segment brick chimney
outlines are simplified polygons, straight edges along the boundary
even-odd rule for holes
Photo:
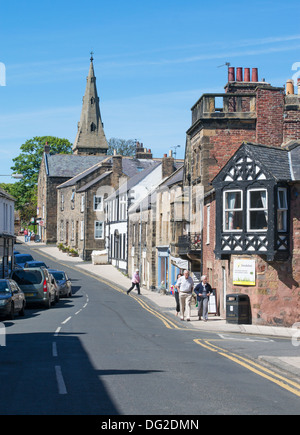
[[[175,161],[173,156],[172,155],[172,150],[171,152],[170,150],[169,155],[168,157],[167,154],[164,154],[164,156],[162,160],[162,179],[163,179],[170,176],[174,172],[176,168],[175,165]]]
[[[143,143],[139,143],[137,140],[136,145],[136,156],[135,154],[136,159],[151,159],[153,158],[150,148],[148,151],[147,148],[144,148]]]
[[[48,142],[46,142],[44,146],[44,153],[49,154],[50,152],[50,145],[49,147]]]

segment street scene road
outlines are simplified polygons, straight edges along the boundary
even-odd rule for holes
[[[159,415],[248,414],[298,414],[300,409],[299,379],[271,367],[267,368],[257,359],[260,354],[275,355],[279,353],[297,357],[299,352],[290,340],[273,337],[259,337],[236,334],[224,334],[199,331],[160,311],[143,296],[129,296],[121,289],[111,287],[85,272],[70,265],[68,269],[64,267],[71,279],[73,294],[71,298],[61,298],[59,302],[48,310],[38,307],[27,307],[25,317],[16,316],[14,320],[4,320],[6,345],[0,347],[1,414],[38,415],[58,414],[87,415]],[[30,252],[36,260],[44,260],[50,268],[62,268],[57,260],[48,258],[37,250],[21,246],[22,252]]]

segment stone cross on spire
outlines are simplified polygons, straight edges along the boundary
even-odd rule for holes
[[[78,131],[73,146],[73,153],[76,154],[92,155],[107,154],[108,144],[105,136],[100,110],[99,99],[96,86],[96,80],[93,63],[93,52],[91,52],[89,75],[88,73],[86,88],[82,106],[81,117],[78,126]]]

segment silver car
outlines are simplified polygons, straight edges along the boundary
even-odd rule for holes
[[[46,308],[50,308],[50,306],[56,302],[56,289],[54,285],[53,280],[50,274],[46,268],[30,268],[26,269],[20,269],[12,271],[12,279],[15,280],[18,285],[24,293],[27,303],[42,304]]]

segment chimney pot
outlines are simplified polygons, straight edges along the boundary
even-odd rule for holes
[[[236,81],[243,81],[243,69],[242,67],[239,67],[237,68]]]
[[[244,73],[244,82],[250,82],[250,68],[245,68]]]
[[[167,156],[167,154],[164,154],[164,158],[168,157]]]
[[[300,97],[300,78],[297,79],[298,94]]]
[[[258,82],[258,68],[252,68],[252,80],[250,81],[254,82]]]
[[[293,95],[294,93],[294,81],[292,79],[288,79],[290,80],[287,80],[286,85],[286,95]]]
[[[235,80],[235,68],[233,67],[229,67],[228,70],[228,82],[234,82]]]

